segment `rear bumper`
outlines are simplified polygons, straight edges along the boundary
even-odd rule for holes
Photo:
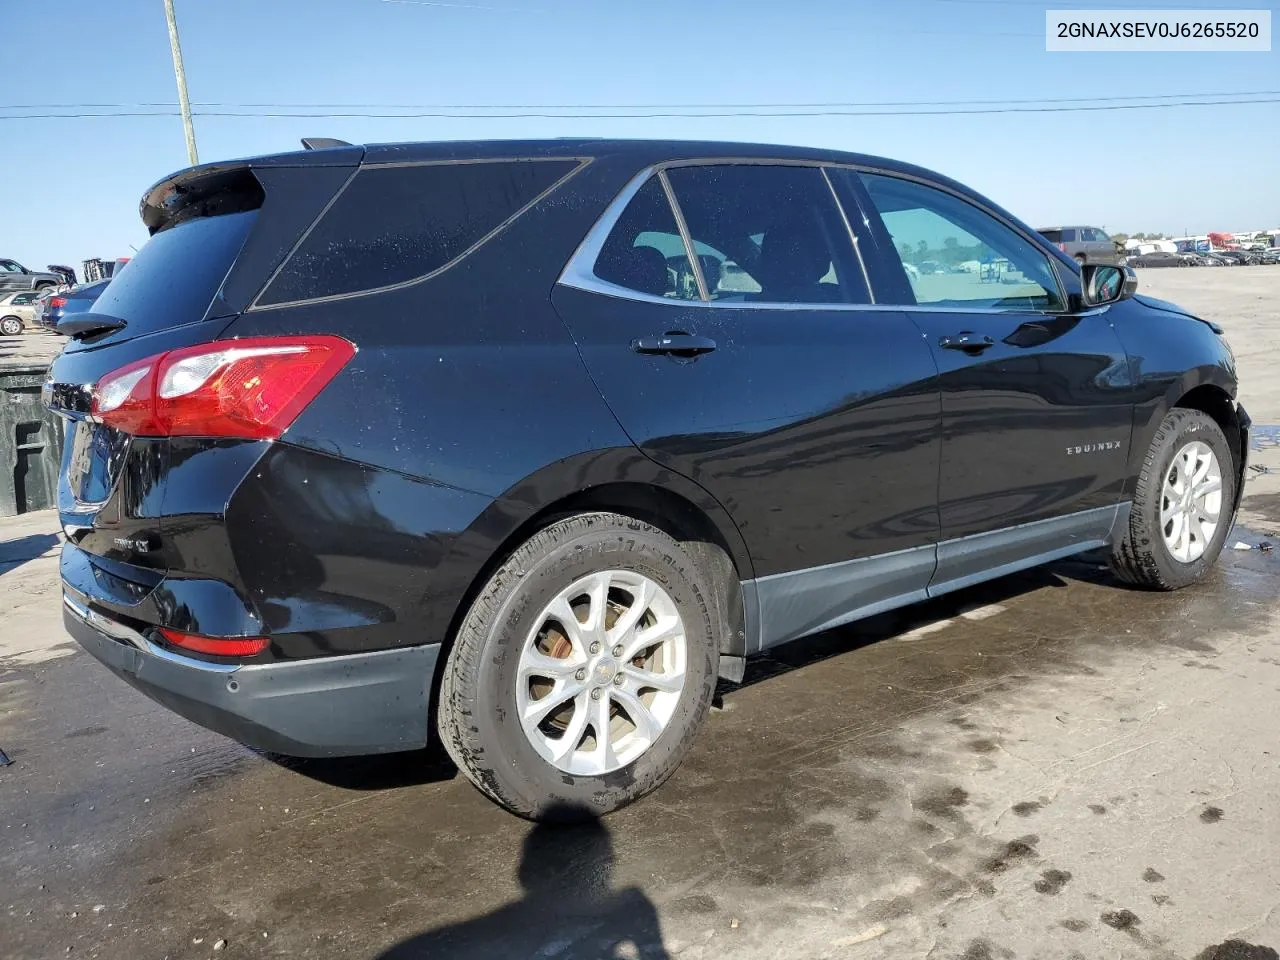
[[[366,653],[277,663],[244,665],[211,663],[180,656],[156,645],[128,627],[91,610],[69,596],[64,596],[64,625],[76,641],[111,670],[151,698],[193,722],[252,747],[291,756],[308,757],[356,755],[411,750],[426,746],[428,731],[430,687],[441,646],[437,644]]]

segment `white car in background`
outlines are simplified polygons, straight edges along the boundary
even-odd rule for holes
[[[9,336],[19,335],[26,329],[34,329],[36,325],[35,320],[35,311],[36,305],[43,291],[21,291],[10,293],[0,294],[0,335]]]

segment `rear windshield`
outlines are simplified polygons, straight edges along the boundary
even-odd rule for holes
[[[95,305],[94,312],[125,320],[130,337],[201,320],[238,254],[257,216],[257,211],[237,213],[191,219],[155,234],[136,255],[113,276]]]
[[[372,290],[418,279],[449,265],[537,199],[580,164],[574,160],[507,160],[499,161],[439,163],[364,168],[351,181],[290,258],[258,302],[263,306]]]
[[[94,299],[104,292],[110,283],[110,280],[103,280],[77,287],[63,296],[67,298],[72,299]]]

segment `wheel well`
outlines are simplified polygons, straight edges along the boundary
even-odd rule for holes
[[[574,493],[552,503],[530,516],[504,540],[473,578],[451,618],[442,646],[430,697],[430,721],[434,727],[439,687],[449,654],[462,623],[477,595],[493,574],[518,547],[538,531],[565,517],[588,512],[610,512],[632,517],[660,529],[679,542],[716,590],[718,625],[723,666],[725,657],[742,657],[746,651],[745,614],[740,581],[751,574],[738,568],[726,538],[706,513],[689,500],[665,488],[632,482],[620,482],[600,485]]]
[[[1208,383],[1194,388],[1181,397],[1174,406],[1180,408],[1197,410],[1211,417],[1223,431],[1232,453],[1235,471],[1239,472],[1244,452],[1242,448],[1238,414],[1229,394],[1220,387]]]

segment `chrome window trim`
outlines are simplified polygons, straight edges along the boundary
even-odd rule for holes
[[[854,231],[843,205],[825,166],[821,170],[823,179],[827,186],[844,225],[856,259],[862,273],[868,296],[870,305],[874,305],[876,301],[875,294],[859,244],[857,235]]]
[[[633,301],[687,307],[734,309],[852,311],[895,311],[907,313],[945,313],[994,315],[1092,316],[1108,307],[1072,314],[1068,308],[1069,300],[1053,259],[1042,247],[1044,241],[1021,229],[987,206],[946,185],[925,177],[866,164],[813,160],[723,156],[670,160],[649,165],[634,175],[608,205],[574,252],[556,282],[575,289]],[[1061,310],[1009,309],[977,306],[967,307],[945,307],[926,304],[811,304],[753,301],[685,300],[647,294],[600,279],[594,273],[594,265],[607,238],[630,201],[649,178],[672,168],[726,164],[818,167],[826,174],[826,169],[842,169],[906,180],[949,194],[989,216],[1041,251],[1050,265],[1063,306]],[[874,291],[855,236],[855,254],[862,266],[870,295],[874,300]],[[691,257],[701,288],[705,285],[696,257],[686,241],[686,255]],[[847,213],[836,195],[837,207],[848,226]]]
[[[689,262],[698,289],[700,302],[711,301],[699,258],[697,256],[693,241],[681,208],[664,170],[659,170],[656,175],[671,210]]]

